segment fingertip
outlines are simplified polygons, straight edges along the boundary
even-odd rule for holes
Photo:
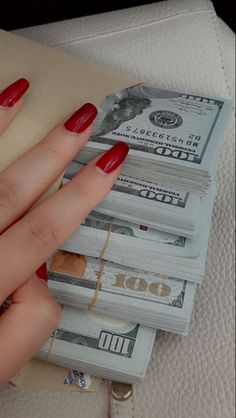
[[[105,175],[105,174],[109,174],[113,172],[119,167],[120,167],[123,162],[127,156],[128,152],[129,152],[129,148],[128,144],[122,141],[119,141],[111,148],[102,155],[96,162],[96,168],[98,173]]]
[[[86,103],[75,112],[65,121],[64,125],[67,131],[74,133],[78,133],[77,134],[82,132],[92,124],[97,115],[97,109],[94,105],[90,103]]]
[[[12,107],[19,101],[28,89],[30,85],[30,84],[28,80],[24,78],[20,78],[5,88],[0,94],[0,105],[7,108]]]
[[[44,263],[35,271],[37,272],[35,272],[38,278],[39,278],[46,283],[47,283],[48,279],[47,267],[46,263]]]

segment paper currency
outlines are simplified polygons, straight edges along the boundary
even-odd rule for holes
[[[108,148],[118,140],[126,141],[131,148],[123,167],[122,172],[106,199],[88,216],[80,227],[48,262],[49,286],[58,301],[65,305],[62,318],[55,333],[40,350],[37,357],[89,374],[130,383],[142,380],[149,360],[155,336],[155,328],[186,335],[189,327],[197,284],[204,276],[212,211],[215,192],[214,176],[231,105],[230,101],[194,94],[162,90],[142,83],[106,97],[99,110],[91,139],[66,170],[63,183],[67,182],[92,158]],[[78,379],[77,375],[68,378]]]
[[[118,140],[126,141],[130,145],[130,150],[122,169],[122,174],[143,180],[153,182],[187,192],[201,194],[206,194],[217,167],[217,163],[232,105],[228,100],[209,97],[202,95],[161,89],[160,88],[141,83],[106,97],[100,107],[93,134],[91,138],[79,154],[78,161],[87,162],[92,158],[108,148]]]
[[[141,325],[125,321],[119,320],[102,315],[66,306],[64,306],[62,317],[54,336],[50,337],[37,354],[37,358],[44,359],[47,357],[48,362],[56,363],[68,368],[77,369],[88,374],[92,374],[109,379],[132,383],[137,382],[143,379],[150,357],[155,337],[155,330]]]
[[[111,262],[105,262],[98,295],[92,307],[92,311],[106,314],[125,320],[129,319],[135,322],[158,329],[185,335],[187,334],[190,323],[196,288],[195,284],[190,282],[160,275],[128,268]],[[60,303],[86,309],[90,308],[95,295],[95,291],[101,267],[101,263],[99,259],[84,256],[59,250],[48,262],[48,285],[54,295]]]
[[[187,238],[163,232],[149,228],[143,225],[139,225],[93,212],[89,215],[80,227],[60,248],[66,251],[87,255],[95,257],[99,257],[106,241],[108,236],[108,230],[111,229],[103,257],[106,260],[130,267],[174,277],[183,280],[187,280],[195,282],[200,282],[205,273],[205,264],[208,246],[208,242],[215,191],[213,184],[206,198],[206,206],[202,223],[196,238],[191,240]]]
[[[79,386],[81,388],[85,390],[89,389],[89,388],[92,384],[94,379],[97,379],[92,375],[83,373],[77,370],[73,370],[71,368],[68,372],[66,378],[65,376],[64,384],[68,385],[75,384]]]
[[[189,193],[179,191],[142,180],[120,175],[117,181],[113,186],[110,192],[100,204],[96,208],[96,212],[104,214],[114,216],[127,221],[146,225],[159,230],[191,238],[195,237],[200,224],[204,208],[205,199]],[[63,180],[64,185],[75,176],[85,165],[73,160],[67,168]]]

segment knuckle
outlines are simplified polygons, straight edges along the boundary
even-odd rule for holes
[[[45,150],[49,155],[50,159],[59,160],[63,160],[64,158],[64,154],[60,148],[58,142],[58,140],[55,144],[51,141],[49,141],[46,137],[39,145],[45,154]]]
[[[17,208],[19,200],[18,198],[18,194],[13,185],[14,184],[9,183],[1,178],[0,179],[0,209],[8,210],[12,210]]]
[[[83,199],[90,199],[91,195],[91,191],[89,189],[82,186],[81,185],[79,179],[78,179],[75,177],[70,183],[70,184],[72,188],[75,192],[77,197],[81,197]]]
[[[29,228],[31,237],[34,243],[39,244],[41,248],[42,247],[48,247],[55,244],[57,241],[57,235],[56,228],[52,220],[44,217],[45,218],[32,220],[29,223]]]
[[[50,322],[51,326],[55,328],[60,320],[62,313],[62,309],[60,305],[58,304],[54,298],[49,298],[41,301],[40,308],[40,317],[43,322]]]

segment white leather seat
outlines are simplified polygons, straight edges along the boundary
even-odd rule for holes
[[[125,403],[111,405],[112,416],[123,418],[228,418],[234,417],[233,346],[234,342],[233,291],[234,286],[233,247],[234,206],[233,195],[234,176],[233,172],[234,162],[233,152],[234,142],[233,120],[231,121],[227,134],[219,165],[218,184],[218,192],[215,204],[209,249],[206,277],[197,293],[193,318],[189,337],[181,337],[163,332],[158,334],[152,358],[146,378],[143,384],[135,386],[133,397],[126,409]],[[169,88],[173,87],[223,97],[234,97],[234,36],[231,30],[216,17],[210,2],[206,0],[172,0],[140,7],[18,30],[16,33],[110,66],[161,86]],[[8,386],[0,392],[1,415],[10,418],[108,418],[108,385],[104,383],[97,394],[64,393],[44,391],[28,391],[18,390]]]

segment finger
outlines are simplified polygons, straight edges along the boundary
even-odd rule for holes
[[[51,334],[56,327],[61,315],[61,309],[53,297],[45,284],[38,278],[34,276],[26,282],[18,289],[13,293],[12,297],[13,303],[0,317],[0,385],[8,382],[10,378],[14,376],[18,372],[22,365],[28,361],[39,349]]]
[[[96,107],[88,102],[76,112],[64,123],[62,123],[55,128],[38,144],[4,170],[0,175],[0,232],[7,228],[13,221],[24,213],[55,180],[61,173],[71,160],[79,151],[88,139],[91,133],[91,124],[97,114]]]
[[[22,97],[29,87],[29,81],[23,78],[16,81],[4,89],[0,94],[0,135],[5,131],[12,121],[16,116],[20,110],[22,106]]]
[[[1,267],[0,290],[0,294],[4,299],[40,266],[58,247],[64,243],[85,218],[92,209],[101,201],[108,192],[119,174],[120,166],[128,152],[128,145],[122,142],[119,142],[101,157],[92,161],[75,177],[69,183],[30,212],[18,222],[9,228],[0,238],[0,263]]]

